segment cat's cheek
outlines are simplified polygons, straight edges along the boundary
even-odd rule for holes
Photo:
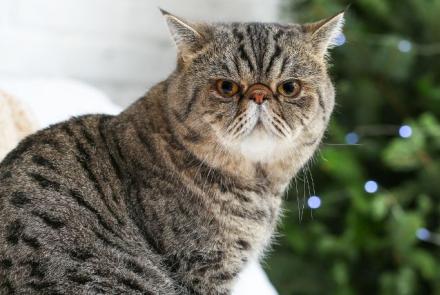
[[[237,95],[235,95],[231,97],[226,97],[222,96],[215,91],[211,91],[210,96],[209,94],[209,99],[212,103],[219,104],[219,103],[224,104],[228,104],[237,103],[238,99]]]

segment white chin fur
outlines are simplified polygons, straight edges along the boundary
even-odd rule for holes
[[[250,160],[254,162],[271,162],[280,158],[287,153],[287,149],[289,148],[289,143],[287,139],[282,139],[273,134],[263,129],[265,128],[256,128],[248,135],[241,139],[239,143],[237,143],[238,147],[238,151],[244,156]]]

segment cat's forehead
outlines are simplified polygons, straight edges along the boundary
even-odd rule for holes
[[[289,25],[277,23],[249,22],[234,22],[230,23],[220,23],[214,24],[214,30],[220,34],[226,32],[232,33],[239,41],[243,41],[244,37],[256,39],[263,41],[271,41],[267,38],[273,37],[272,41],[277,41],[281,38],[287,36],[290,38],[300,38],[303,36],[301,26],[296,24],[289,24]]]
[[[211,51],[207,51],[205,56],[207,60],[204,60],[205,65],[209,65],[212,57],[216,56],[220,58],[216,61],[222,63],[222,67],[216,70],[220,72],[226,68],[225,74],[242,78],[254,78],[270,80],[294,76],[313,76],[321,73],[321,68],[311,56],[311,50],[307,50],[309,45],[307,41],[301,25],[293,24],[286,25],[275,23],[263,23],[257,22],[241,23],[238,22],[234,23],[224,23],[212,25],[212,41],[214,45]]]

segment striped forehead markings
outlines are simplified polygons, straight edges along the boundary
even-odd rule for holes
[[[234,38],[238,44],[238,57],[246,64],[250,71],[254,74],[260,75],[264,74],[268,76],[276,62],[282,54],[282,49],[277,42],[283,34],[283,30],[279,29],[275,33],[261,24],[255,23],[241,25],[235,24],[232,29],[232,33]],[[238,71],[237,59],[235,60],[236,66]],[[285,64],[281,69],[285,70]],[[246,33],[242,32],[246,29]],[[274,47],[269,45],[274,44]],[[270,59],[265,57],[270,56]]]

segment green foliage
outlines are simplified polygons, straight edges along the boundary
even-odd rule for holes
[[[338,105],[327,137],[316,157],[311,173],[307,170],[297,180],[288,194],[280,238],[267,262],[267,271],[282,295],[299,294],[339,294],[343,295],[372,294],[440,294],[440,182],[440,11],[440,0],[361,0],[352,2],[347,14],[345,32],[347,43],[333,50],[331,73],[336,83]],[[284,0],[282,10],[286,18],[301,22],[321,19],[343,10],[351,2],[347,1],[310,0],[306,1]],[[322,198],[322,205],[318,210],[301,209],[308,197],[315,194]],[[345,134],[355,131],[360,137],[359,145],[332,145],[336,143],[345,143]],[[364,183],[371,178],[378,182],[380,190],[371,194],[364,191]],[[431,242],[419,240],[415,234],[422,228],[428,228],[434,236]],[[400,138],[397,130],[403,123],[412,127],[412,137]],[[398,50],[402,40],[412,42],[408,52]]]

